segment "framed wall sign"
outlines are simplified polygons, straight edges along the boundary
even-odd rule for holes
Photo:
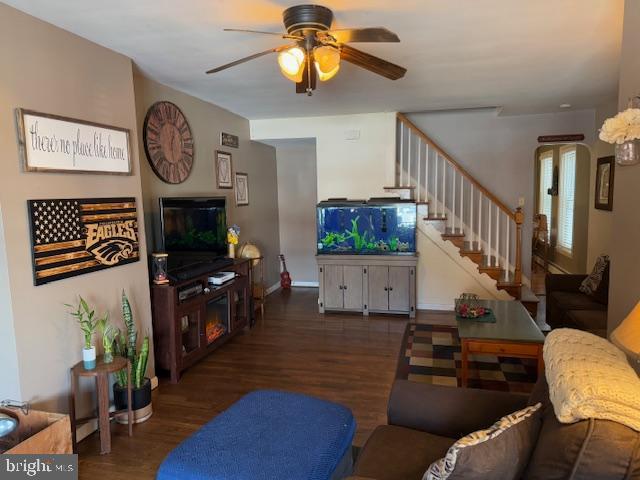
[[[131,175],[131,159],[130,136],[128,129],[111,126],[23,109],[15,109],[19,150],[24,171],[32,172],[57,172]]]
[[[230,153],[219,151],[215,151],[216,156],[215,160],[216,170],[217,187],[221,189],[229,189],[233,188],[232,163],[232,157]]]
[[[38,286],[49,282],[138,261],[139,257],[137,211],[135,198],[96,198],[92,199],[80,199],[28,200],[28,207],[31,232],[34,284]]]
[[[239,146],[239,138],[238,136],[227,133],[221,132],[220,137],[220,145],[234,148],[238,148]]]
[[[235,177],[235,188],[236,206],[244,206],[249,205],[249,195],[248,178],[248,174],[236,172]]]
[[[612,211],[613,203],[614,173],[615,173],[615,156],[601,157],[597,161],[597,166],[595,188],[595,204],[594,206],[596,209]]]

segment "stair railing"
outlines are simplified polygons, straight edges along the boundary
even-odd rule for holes
[[[397,139],[396,186],[401,187],[413,187],[416,202],[428,205],[428,218],[444,221],[447,232],[464,234],[469,242],[464,248],[475,251],[483,250],[486,256],[486,267],[499,268],[506,272],[504,280],[520,285],[522,281],[522,226],[524,218],[521,208],[513,210],[504,204],[500,199],[473,177],[470,173],[404,115],[397,113]]]

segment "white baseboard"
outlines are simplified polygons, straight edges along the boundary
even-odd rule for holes
[[[319,288],[319,282],[315,281],[292,281],[292,286],[297,287]]]
[[[78,443],[90,435],[98,430],[98,423],[97,418],[93,420],[89,421],[76,428],[76,442]],[[150,379],[151,385],[152,390],[157,388],[159,383],[157,375]],[[112,405],[109,411],[114,411],[115,407]]]
[[[417,309],[420,310],[445,311],[454,311],[454,304],[448,304],[428,303],[421,303],[417,305]]]
[[[280,288],[280,284],[279,282],[266,289],[266,295],[270,295],[272,293],[276,291]]]

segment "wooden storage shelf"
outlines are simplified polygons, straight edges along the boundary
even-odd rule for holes
[[[416,312],[416,271],[418,259],[417,255],[323,255],[316,255],[319,277],[319,311],[323,314],[325,310],[336,311],[361,312],[365,315],[377,313],[405,314],[414,319]]]
[[[231,339],[249,325],[252,314],[251,272],[249,260],[235,259],[234,264],[206,272],[193,278],[168,285],[153,285],[152,290],[152,300],[154,335],[154,349],[157,372],[168,372],[172,383],[178,382],[183,371]],[[234,279],[219,287],[208,285],[208,277],[218,271],[232,271],[237,274]],[[182,301],[179,300],[179,292],[185,288],[194,285],[202,285],[202,292]],[[224,333],[210,342],[207,333],[207,325],[222,324],[225,329]]]

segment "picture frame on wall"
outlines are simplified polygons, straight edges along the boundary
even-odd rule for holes
[[[249,205],[249,196],[248,177],[248,173],[235,172],[235,190],[236,206],[245,206]]]
[[[130,135],[129,129],[18,108],[15,112],[19,152],[23,171],[28,172],[128,175],[132,174]]]
[[[231,134],[223,132],[221,132],[220,135],[220,145],[225,147],[238,148],[239,148],[239,137],[236,135]]]
[[[594,207],[597,209],[611,211],[613,206],[614,179],[615,169],[615,156],[608,156],[597,159],[597,163],[595,189],[595,203]]]
[[[217,188],[222,189],[233,189],[232,155],[227,152],[217,150],[215,153],[215,162],[216,172]]]

